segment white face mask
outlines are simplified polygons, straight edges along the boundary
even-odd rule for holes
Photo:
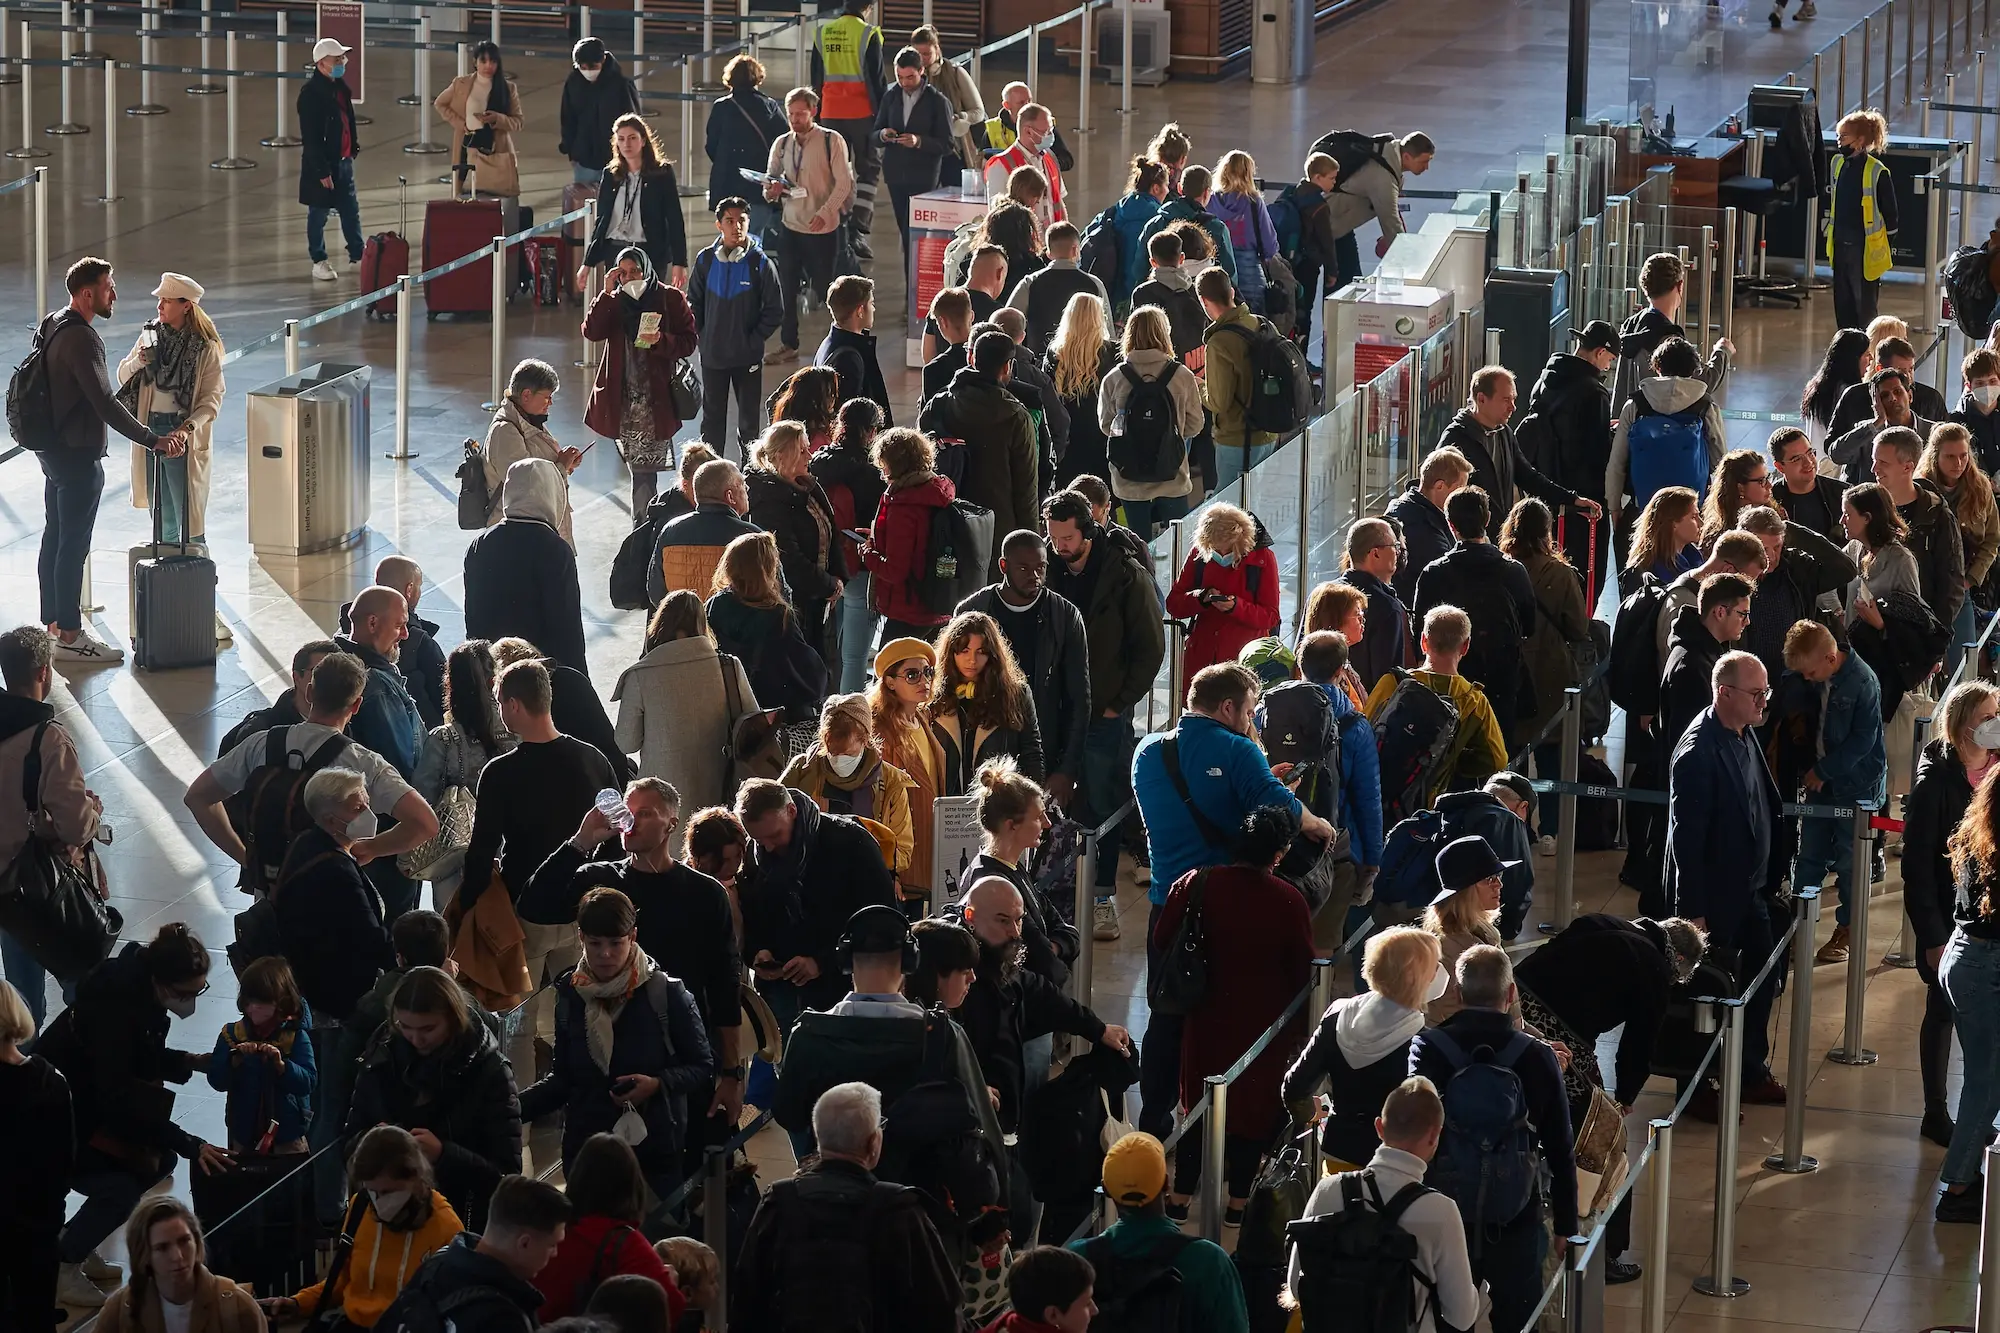
[[[635,280],[622,283],[621,288],[625,294],[635,300],[639,299],[646,289],[646,282],[642,280]]]
[[[589,82],[593,82],[597,81],[601,73],[601,68],[589,68],[591,69],[580,68],[578,72]]]
[[[1970,389],[1969,393],[1975,404],[1984,410],[1991,410],[2000,399],[2000,386],[1978,386]]]
[[[829,755],[829,763],[835,775],[843,779],[851,777],[857,770],[863,756],[859,753],[844,755]]]
[[[1428,986],[1424,997],[1426,1005],[1435,1002],[1444,996],[1449,986],[1450,974],[1441,961],[1436,968]]]
[[[1974,744],[1990,750],[2000,748],[2000,716],[1982,722],[1973,730],[1972,737]]]
[[[196,1011],[198,998],[181,995],[169,995],[163,999],[164,1006],[173,1014],[183,1019],[192,1017]]]
[[[393,1191],[370,1191],[372,1206],[378,1218],[385,1223],[389,1223],[402,1214],[414,1197],[414,1192],[409,1190],[397,1190]]]
[[[378,830],[377,818],[372,809],[365,809],[348,823],[346,831],[350,839],[357,841],[374,837]]]

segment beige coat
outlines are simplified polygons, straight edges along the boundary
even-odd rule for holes
[[[487,194],[509,197],[519,195],[519,162],[512,137],[521,131],[524,121],[520,91],[510,75],[506,81],[512,97],[512,115],[504,116],[495,126],[494,152],[468,151],[468,161],[475,171],[475,188]],[[454,130],[453,158],[456,162],[457,143],[467,131],[466,108],[477,75],[467,74],[456,77],[434,101],[434,108]]]
[[[195,402],[188,406],[187,422],[192,432],[187,454],[188,480],[188,533],[205,537],[205,510],[208,496],[213,427],[224,397],[225,381],[220,362],[223,349],[212,344],[196,380]],[[131,447],[131,502],[133,507],[144,510],[150,505],[147,477],[147,449],[134,443]],[[117,382],[121,387],[135,376],[144,364],[141,343],[137,337],[131,351],[117,366]],[[151,384],[140,385],[136,417],[148,425],[154,394]]]
[[[209,1272],[204,1265],[197,1272],[190,1325],[191,1333],[264,1333],[268,1326],[250,1288]],[[136,1299],[130,1285],[110,1294],[94,1327],[104,1333],[163,1333],[164,1321],[158,1300],[152,1298],[155,1289],[149,1284]]]
[[[484,469],[492,505],[485,525],[491,527],[503,519],[501,501],[507,469],[515,462],[531,458],[545,459],[555,464],[564,479],[564,501],[557,530],[574,549],[573,523],[568,498],[568,474],[563,470],[559,455],[562,447],[551,433],[528,422],[511,399],[506,399],[493,417],[484,448]]]
[[[610,697],[617,703],[616,740],[621,751],[637,754],[640,774],[667,780],[681,795],[682,828],[697,809],[727,802],[732,793],[724,787],[723,756],[736,717],[759,708],[741,661],[734,661],[737,710],[733,715],[720,656],[712,639],[699,637],[667,642],[649,651],[619,677]],[[676,830],[673,855],[681,855],[682,834]]]

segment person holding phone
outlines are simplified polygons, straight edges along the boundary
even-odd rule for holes
[[[473,168],[478,192],[512,202],[519,196],[519,163],[514,138],[524,126],[523,106],[516,82],[503,69],[500,48],[488,39],[472,46],[473,72],[458,76],[434,99],[434,109],[450,125],[460,144],[454,159]],[[510,215],[506,224],[511,229],[516,222]]]
[[[925,79],[923,56],[912,46],[906,46],[895,56],[895,87],[881,99],[874,121],[874,133],[881,146],[883,177],[891,195],[895,219],[907,250],[909,244],[910,200],[915,195],[939,188],[943,162],[952,150],[953,109],[947,97]]]

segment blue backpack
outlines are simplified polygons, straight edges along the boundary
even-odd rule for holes
[[[1443,818],[1435,809],[1423,809],[1396,823],[1387,836],[1381,865],[1374,887],[1374,897],[1377,902],[1421,909],[1437,894],[1439,882],[1433,862],[1446,837]]]
[[[1109,292],[1116,292],[1123,263],[1121,240],[1116,225],[1116,203],[1092,218],[1082,234],[1078,265],[1081,270],[1098,278]]]
[[[1480,1256],[1486,1238],[1518,1217],[1534,1198],[1541,1168],[1538,1140],[1528,1118],[1524,1089],[1514,1066],[1531,1048],[1534,1039],[1515,1031],[1498,1050],[1484,1044],[1469,1052],[1442,1028],[1428,1028],[1423,1036],[1450,1064],[1453,1072],[1442,1089],[1444,1129],[1425,1182],[1453,1199],[1460,1210],[1471,1256]]]
[[[1285,259],[1296,271],[1299,267],[1307,218],[1315,215],[1327,206],[1324,196],[1302,209],[1299,198],[1300,183],[1295,182],[1284,187],[1275,201],[1269,204],[1267,210],[1277,238],[1279,256]]]
[[[1696,491],[1699,500],[1705,501],[1710,474],[1705,422],[1708,400],[1706,396],[1685,411],[1669,414],[1656,412],[1641,393],[1634,398],[1635,416],[1628,433],[1628,488],[1641,509],[1657,491],[1669,486],[1683,486]]]

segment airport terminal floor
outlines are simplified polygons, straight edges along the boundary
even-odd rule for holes
[[[410,460],[390,461],[397,328],[353,315],[308,331],[299,361],[371,365],[374,439],[368,533],[354,548],[290,562],[257,559],[246,535],[245,393],[284,373],[276,345],[232,365],[216,440],[207,538],[220,574],[219,609],[235,636],[211,671],[59,667],[55,701],[116,832],[102,859],[129,938],[147,939],[162,921],[187,921],[216,953],[213,988],[174,1030],[175,1045],[203,1051],[235,1013],[233,978],[220,952],[242,907],[233,864],[198,831],[180,796],[242,714],[281,692],[294,647],[335,629],[339,610],[387,553],[415,558],[427,575],[420,609],[448,647],[462,636],[462,557],[467,538],[454,521],[459,441],[486,433],[491,327],[483,320],[411,321]],[[1979,1230],[1930,1220],[1941,1149],[1920,1140],[1916,1032],[1924,1000],[1916,973],[1877,965],[1902,925],[1896,858],[1873,904],[1865,1042],[1881,1061],[1852,1068],[1822,1058],[1841,1037],[1843,968],[1817,968],[1806,1125],[1817,1173],[1785,1176],[1762,1168],[1782,1126],[1782,1107],[1747,1107],[1731,1188],[1737,1205],[1737,1272],[1753,1289],[1734,1301],[1693,1293],[1710,1246],[1716,1132],[1689,1120],[1674,1143],[1666,1311],[1672,1333],[1757,1333],[1784,1325],[1894,1333],[1971,1322]],[[1133,113],[1120,116],[1115,85],[1094,87],[1091,131],[1076,132],[1077,79],[1043,64],[1044,90],[1079,164],[1064,184],[1079,222],[1124,191],[1124,165],[1169,118],[1190,132],[1198,163],[1242,147],[1271,180],[1293,179],[1308,143],[1332,128],[1429,132],[1440,148],[1423,188],[1475,186],[1562,127],[1565,0],[1384,0],[1320,36],[1312,78],[1293,87],[1185,81],[1135,89]],[[229,347],[360,293],[351,268],[332,284],[310,279],[295,150],[266,150],[274,91],[267,80],[244,91],[240,151],[258,164],[248,171],[211,170],[226,151],[225,98],[184,96],[181,77],[160,77],[166,116],[118,119],[119,201],[103,204],[102,74],[78,74],[74,102],[91,133],[59,138],[22,124],[18,87],[0,88],[0,144],[37,143],[53,155],[0,171],[49,168],[49,300],[60,300],[62,269],[86,253],[113,261],[122,297],[103,334],[114,359],[131,347],[160,271],[182,271],[207,286],[206,306]],[[374,53],[357,166],[364,232],[415,231],[446,159],[401,152],[415,137],[447,138],[428,110],[395,105],[410,80],[408,53]],[[627,483],[616,452],[598,440],[572,481],[590,675],[603,695],[638,653],[642,616],[610,607],[604,577],[630,521]],[[1829,292],[1794,310],[1738,309],[1728,407],[1755,412],[1792,412],[1834,324]],[[1767,30],[1763,4],[1729,0],[1718,13],[1740,89],[1781,76],[1869,10],[1869,0],[1821,0],[1818,20]],[[127,548],[146,539],[147,514],[132,507],[127,445],[114,437],[92,549],[93,632],[129,646]],[[588,445],[578,305],[544,308],[516,299],[507,313],[504,363],[541,356],[563,372],[548,428],[565,444]],[[0,618],[32,621],[43,505],[33,457],[0,462]],[[520,198],[546,220],[571,172],[556,150],[556,109],[566,64],[510,58],[525,107]],[[1119,885],[1124,938],[1097,946],[1093,1002],[1106,1020],[1144,1031],[1144,891],[1126,864]],[[0,361],[22,356],[34,307],[32,192],[0,199]],[[898,238],[883,207],[874,230],[877,329],[899,420],[914,420],[919,377],[897,365],[906,288]],[[1592,92],[1615,101],[1627,77],[1628,5],[1597,0]],[[1578,909],[1636,913],[1633,895],[1616,884],[1618,852],[1578,856]],[[220,1140],[223,1098],[197,1083],[178,1091],[177,1118],[192,1131]],[[1606,1293],[1613,1333],[1639,1327],[1640,1284]],[[791,1165],[784,1138],[769,1131],[753,1146],[766,1181]],[[36,121],[57,118],[55,70],[33,69]],[[1920,286],[1890,282],[1883,308],[1919,320]],[[1639,1188],[1634,1245],[1644,1252],[1657,1176]],[[1656,1079],[1631,1124],[1669,1109],[1672,1086]],[[685,199],[691,247],[713,234],[698,197]],[[988,107],[1018,70],[993,61],[983,71]],[[1784,1072],[1791,996],[1777,1014],[1773,1069]],[[658,133],[677,155],[679,106],[663,102]],[[163,42],[161,61],[194,64],[194,42]],[[1769,424],[1738,420],[1734,444],[1761,444]],[[790,86],[789,56],[777,60],[767,92]],[[826,328],[821,311],[803,329],[808,355]],[[698,124],[691,183],[707,183]],[[1898,91],[1891,113],[1899,129],[1915,124]],[[1528,935],[1554,895],[1539,889]],[[130,38],[102,43],[127,60]]]

